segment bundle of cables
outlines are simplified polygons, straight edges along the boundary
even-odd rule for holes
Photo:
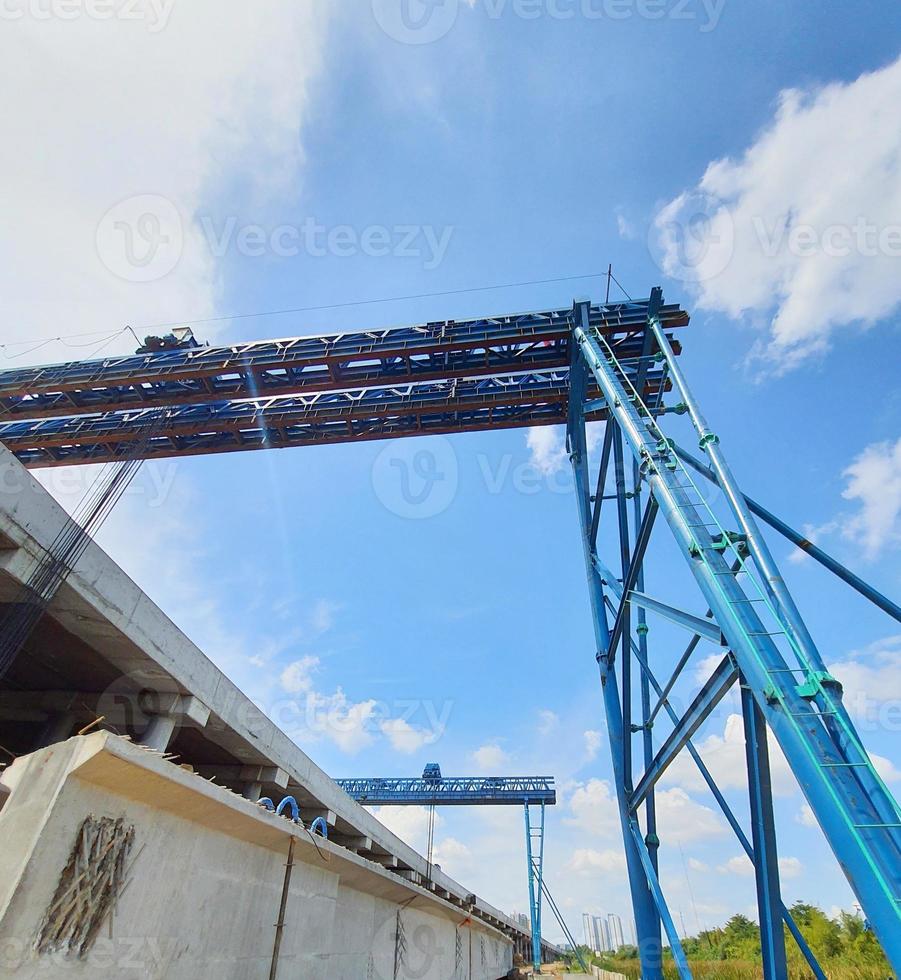
[[[130,445],[128,455],[104,466],[83,497],[74,513],[69,516],[52,543],[46,550],[12,602],[6,605],[0,623],[0,680],[4,677],[36,625],[63,583],[81,558],[93,538],[140,469],[148,447],[170,413],[167,409],[147,413],[139,431],[141,436]]]

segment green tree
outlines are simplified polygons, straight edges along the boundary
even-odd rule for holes
[[[840,957],[844,949],[840,924],[830,919],[817,907],[801,902],[796,902],[790,910],[795,922],[817,958],[822,961]]]
[[[744,915],[739,914],[732,917],[726,924],[723,931],[723,947],[726,959],[758,959],[761,955],[761,948],[759,926]]]

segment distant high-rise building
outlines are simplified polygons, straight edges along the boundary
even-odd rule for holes
[[[614,913],[610,913],[607,918],[612,949],[618,949],[625,945],[623,934],[622,923],[620,917]]]
[[[587,913],[583,913],[582,916],[584,943],[587,948],[592,949],[593,945],[592,925],[591,916]]]
[[[601,922],[603,943],[602,948],[605,951],[609,951],[613,950],[613,944],[611,940],[609,925],[606,919],[602,919]]]

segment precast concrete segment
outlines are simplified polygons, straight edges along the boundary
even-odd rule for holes
[[[68,740],[19,759],[3,773],[2,783],[10,792],[0,816],[0,944],[5,968],[24,980],[48,976],[48,966],[74,979],[117,980],[127,976],[190,980],[214,976],[219,980],[262,980],[269,975],[276,917],[282,893],[285,862],[292,837],[294,859],[279,958],[279,976],[318,980],[359,980],[364,977],[444,980],[455,975],[458,930],[465,930],[465,950],[474,949],[467,975],[476,980],[499,980],[513,967],[513,941],[508,935],[438,896],[329,841],[310,835],[306,830],[122,737],[103,732]],[[125,881],[108,922],[81,956],[36,951],[34,937],[40,934],[80,827],[87,817],[120,819],[135,832]],[[82,886],[90,880],[91,861],[83,862]],[[398,933],[405,937],[403,954],[398,954]]]

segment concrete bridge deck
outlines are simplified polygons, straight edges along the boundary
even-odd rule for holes
[[[179,762],[252,802],[261,795],[296,797],[305,826],[321,815],[328,824],[331,843],[411,885],[422,885],[435,897],[503,935],[507,943],[525,947],[528,936],[520,924],[439,870],[430,869],[425,858],[388,831],[376,818],[347,795],[198,649],[96,544],[91,544],[60,590],[0,686],[0,745],[18,757],[66,739],[102,714],[114,729],[156,750],[173,754]],[[65,512],[6,449],[0,447],[0,604],[21,599],[21,587],[45,548],[49,547],[67,520]]]

